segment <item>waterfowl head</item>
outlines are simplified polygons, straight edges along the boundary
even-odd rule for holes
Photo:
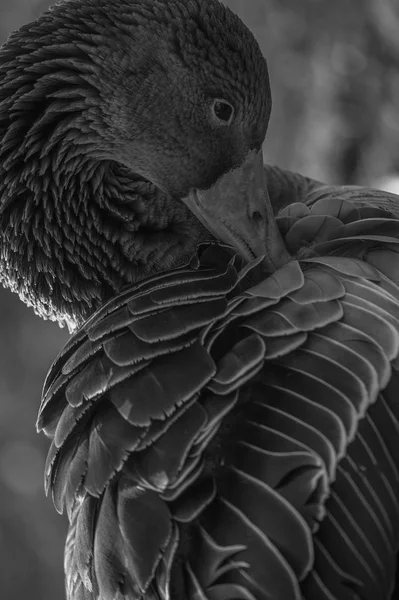
[[[208,234],[186,206],[213,235],[235,245],[247,259],[266,253],[272,269],[282,249],[275,241],[275,226],[267,199],[260,151],[268,123],[271,101],[266,63],[253,36],[240,20],[217,0],[70,0],[59,3],[37,20],[12,35],[0,52],[0,266],[3,283],[18,293],[43,316],[77,325],[111,294],[142,275],[180,264]]]

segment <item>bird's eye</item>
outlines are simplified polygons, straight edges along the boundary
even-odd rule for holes
[[[234,115],[234,108],[228,101],[221,99],[214,99],[212,105],[212,112],[214,119],[219,123],[228,125],[232,122]]]

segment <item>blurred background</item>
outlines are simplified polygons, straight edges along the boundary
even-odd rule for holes
[[[273,110],[265,151],[267,161],[330,183],[360,183],[398,191],[399,153],[399,0],[281,0],[225,0],[228,5],[239,14],[256,36],[268,60],[273,94]],[[36,434],[34,426],[43,382],[49,366],[68,337],[67,333],[54,324],[41,321],[12,294],[0,288],[0,596],[8,600],[59,600],[63,598],[62,556],[66,525],[64,518],[57,515],[43,491],[43,468],[48,442]],[[11,31],[36,18],[51,3],[47,0],[0,0],[0,45]]]

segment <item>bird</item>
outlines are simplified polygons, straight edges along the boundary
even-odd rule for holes
[[[41,316],[67,326],[73,334],[47,374],[37,425],[52,441],[45,468],[45,486],[59,512],[66,511],[69,521],[64,562],[67,600],[387,600],[394,597],[399,539],[399,423],[398,382],[399,329],[398,196],[354,186],[331,186],[264,164],[261,150],[271,110],[271,95],[266,62],[254,37],[238,18],[218,0],[67,0],[11,35],[0,51],[0,278]]]

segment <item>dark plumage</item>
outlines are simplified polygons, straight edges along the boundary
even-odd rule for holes
[[[393,593],[399,537],[399,406],[398,402],[399,296],[397,196],[356,188],[332,188],[262,164],[260,151],[271,106],[266,64],[254,39],[240,21],[216,0],[68,1],[12,36],[0,53],[0,212],[2,277],[40,314],[76,326],[112,296],[71,339],[49,371],[37,426],[53,439],[46,467],[46,485],[58,510],[66,508],[70,522],[65,561],[68,600],[388,600]],[[209,244],[212,234],[235,247]]]
[[[307,198],[312,209],[296,202],[282,211],[278,219],[289,249],[303,258],[291,261],[266,280],[256,262],[246,269],[232,252],[211,247],[201,255],[200,264],[158,275],[123,293],[94,315],[64,349],[48,376],[38,424],[53,439],[46,467],[46,486],[60,512],[66,506],[71,524],[66,549],[67,597],[72,599],[115,598],[282,600],[388,600],[393,589],[399,540],[398,404],[399,302],[397,251],[399,223],[387,210],[364,205],[364,200],[378,200],[378,195],[354,189],[346,192],[352,202],[341,198],[330,188],[321,188]]]
[[[204,229],[177,198],[182,198],[192,188],[210,187],[224,171],[239,164],[250,149],[261,147],[271,108],[266,64],[251,35],[234,14],[216,1],[204,5],[198,0],[167,2],[163,0],[144,1],[72,0],[60,3],[42,17],[12,35],[0,53],[0,173],[1,276],[4,284],[16,291],[43,316],[78,324],[124,285],[156,271],[183,263],[206,235]],[[233,127],[227,128],[211,122],[207,112],[212,98],[228,96],[236,106],[237,120]]]

